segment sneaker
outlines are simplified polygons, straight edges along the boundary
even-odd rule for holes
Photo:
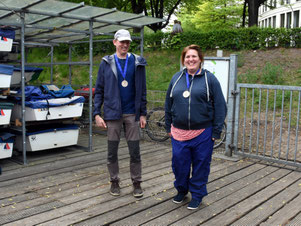
[[[143,191],[140,184],[142,182],[134,182],[133,185],[134,190],[133,191],[133,196],[137,198],[139,198],[143,196]]]
[[[111,183],[110,194],[114,196],[118,196],[120,195],[120,191],[119,182],[117,181],[112,181]]]
[[[178,203],[182,203],[187,193],[184,193],[178,192],[178,194],[174,197],[172,201],[175,203],[180,204]]]
[[[191,210],[194,210],[198,208],[201,202],[202,201],[195,200],[197,199],[192,199],[189,203],[187,208]]]

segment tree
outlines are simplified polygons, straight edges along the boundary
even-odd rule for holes
[[[265,2],[267,0],[245,0],[248,6],[248,18],[249,16],[248,25],[249,27],[253,26],[257,26],[258,24],[258,12],[259,6]]]
[[[116,8],[117,10],[139,14],[142,13],[147,16],[151,16],[157,18],[165,19],[165,22],[158,23],[147,26],[155,32],[164,28],[168,25],[171,17],[180,6],[187,6],[192,5],[199,0],[84,0],[86,5],[91,5],[99,7],[108,8]],[[66,0],[64,1],[74,2],[78,3],[84,1],[82,0]]]
[[[183,26],[184,30],[188,30],[187,25],[193,29],[199,29],[208,31],[209,30],[214,30],[222,28],[232,28],[240,26],[242,17],[241,14],[243,7],[241,4],[237,4],[237,0],[202,0],[197,7],[188,9],[184,9],[184,13],[179,14],[180,20],[183,21]],[[190,19],[189,25],[188,22],[186,18]],[[193,24],[193,26],[190,25]]]

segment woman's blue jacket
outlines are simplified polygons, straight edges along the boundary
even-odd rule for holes
[[[224,98],[220,84],[216,77],[210,72],[204,69],[202,69],[200,74],[193,76],[189,89],[191,95],[187,98],[183,98],[183,92],[187,90],[186,73],[186,69],[175,74],[171,80],[166,96],[165,107],[165,117],[166,129],[169,134],[172,123],[175,128],[187,130],[196,130],[211,127],[213,128],[212,137],[219,139],[221,133],[223,124],[227,113],[227,108],[225,98]]]

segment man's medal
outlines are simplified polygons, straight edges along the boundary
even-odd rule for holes
[[[114,56],[119,70],[121,74],[124,79],[121,83],[122,87],[127,87],[128,85],[128,83],[125,78],[127,70],[128,62],[128,55],[126,55],[126,60],[124,68],[124,70],[122,70],[121,66],[118,59],[117,55],[115,54]]]

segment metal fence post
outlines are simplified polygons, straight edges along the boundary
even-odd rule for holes
[[[230,57],[230,64],[228,94],[228,99],[227,108],[228,106],[227,122],[226,141],[225,154],[226,156],[230,157],[232,156],[233,144],[234,131],[235,113],[235,98],[236,94],[237,76],[237,62],[238,56],[235,54],[231,54]]]

